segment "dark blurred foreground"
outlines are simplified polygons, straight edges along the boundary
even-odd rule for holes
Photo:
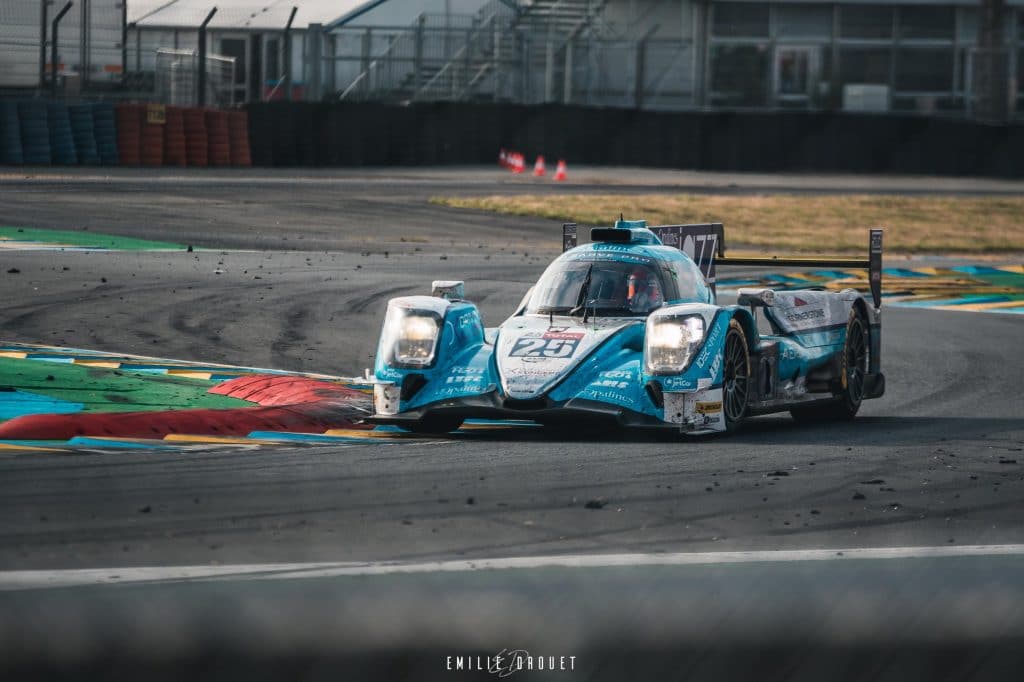
[[[484,671],[448,670],[449,657],[481,658],[514,649],[545,657],[575,656],[573,670],[513,672],[512,679],[605,680],[649,679],[724,680],[1018,680],[1024,652],[1024,556],[998,556],[873,560],[838,558],[834,560],[685,566],[517,569],[277,579],[271,574],[234,579],[0,591],[0,679],[149,680],[477,680],[502,678]]]

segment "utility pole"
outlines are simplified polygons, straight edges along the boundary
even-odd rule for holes
[[[284,56],[285,72],[284,76],[285,84],[284,99],[289,102],[292,98],[292,53],[291,30],[292,24],[297,11],[297,6],[293,6],[284,30]]]
[[[89,76],[90,46],[91,37],[90,34],[90,13],[89,0],[79,0],[81,17],[80,18],[79,61],[79,86],[82,90],[86,87]]]
[[[973,84],[974,114],[976,118],[991,122],[1006,122],[1009,111],[1009,91],[1008,87],[1009,71],[1009,54],[1005,47],[1005,24],[1007,17],[1005,0],[982,0],[980,11],[977,45],[973,61]]]
[[[217,8],[213,7],[199,27],[198,44],[198,79],[197,106],[201,107],[205,106],[206,94],[206,82],[207,78],[206,67],[206,56],[207,48],[206,29],[208,24],[217,12]]]
[[[46,85],[46,58],[47,36],[48,4],[50,0],[41,0],[40,41],[39,68],[39,87],[41,91]]]
[[[69,1],[54,18],[51,27],[51,96],[55,98],[57,94],[58,45],[58,26],[60,21],[73,6],[73,2]]]

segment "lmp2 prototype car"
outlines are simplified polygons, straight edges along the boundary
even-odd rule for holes
[[[549,266],[512,315],[495,329],[485,329],[477,306],[463,299],[463,281],[433,282],[433,295],[390,299],[374,363],[374,422],[399,425],[412,431],[442,433],[457,429],[466,418],[533,421],[553,427],[590,420],[628,427],[667,427],[692,435],[735,430],[748,416],[789,410],[796,419],[852,419],[864,399],[880,397],[885,390],[880,365],[881,230],[871,230],[868,259],[726,259],[722,224],[647,227],[644,221],[619,221],[611,228],[593,228],[590,242],[576,247],[576,225],[563,226],[564,253]],[[717,305],[714,286],[716,265],[866,267],[870,272],[871,304],[858,291],[739,289],[737,305]],[[758,311],[762,310],[772,333],[758,333]]]

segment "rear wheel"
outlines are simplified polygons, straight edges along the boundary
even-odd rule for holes
[[[727,432],[736,430],[747,415],[751,371],[748,345],[741,325],[735,319],[730,321],[723,351],[723,383],[722,388],[723,402],[722,409]]]
[[[847,327],[841,365],[840,383],[841,389],[836,395],[836,402],[791,409],[791,415],[798,420],[851,420],[857,413],[863,400],[865,384],[869,363],[869,345],[868,326],[862,314],[855,307],[851,312]]]
[[[429,416],[417,422],[401,425],[406,429],[415,433],[423,434],[444,435],[456,430],[461,427],[464,420],[462,418],[447,416]]]

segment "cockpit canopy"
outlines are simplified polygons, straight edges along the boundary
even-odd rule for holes
[[[552,263],[538,281],[526,309],[527,314],[582,314],[586,311],[592,315],[616,317],[643,317],[667,302],[683,300],[704,302],[708,300],[708,290],[698,269],[690,261],[680,260],[662,263],[650,258],[638,259],[634,262],[607,259],[591,253],[592,257],[561,258]]]

